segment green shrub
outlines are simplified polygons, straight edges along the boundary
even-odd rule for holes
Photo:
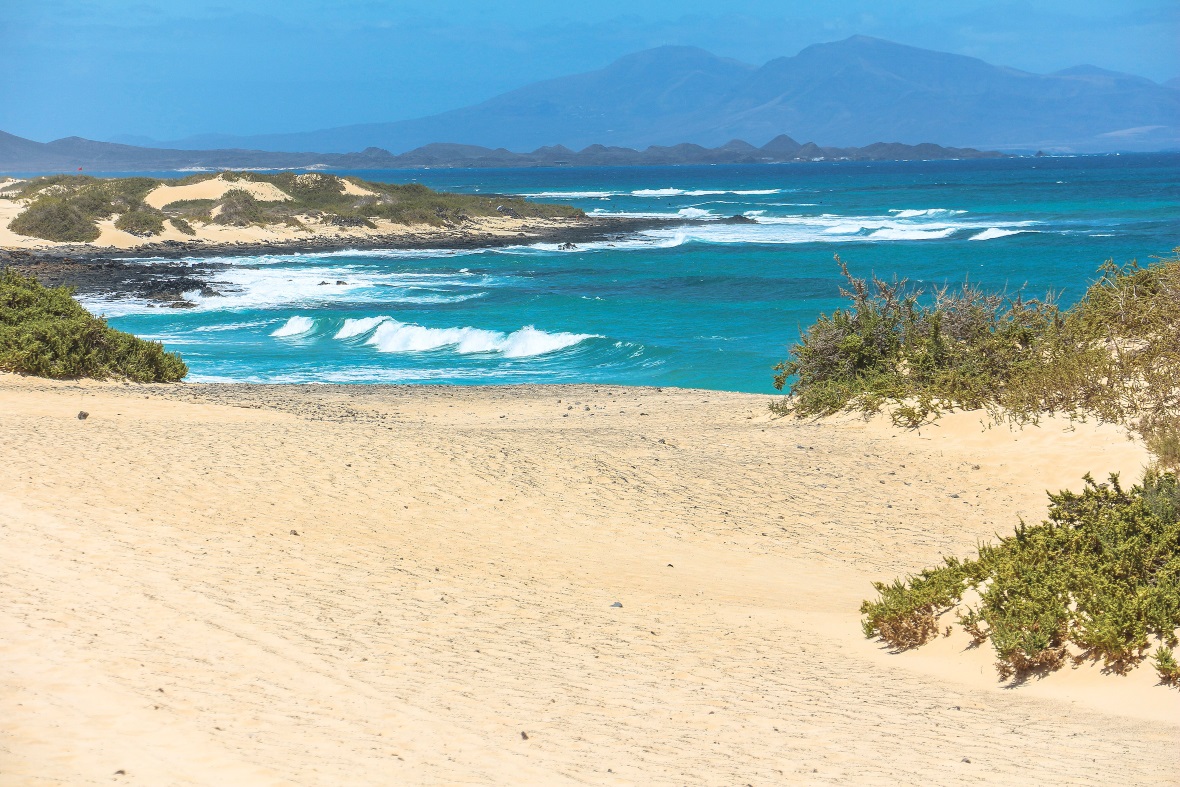
[[[145,237],[160,234],[164,229],[164,214],[157,210],[142,203],[141,204],[121,214],[115,222],[115,227],[119,229],[141,237]]]
[[[172,216],[178,216],[190,220],[197,219],[207,221],[211,220],[211,212],[217,203],[214,199],[190,199],[176,201],[166,204],[162,209],[165,214]]]
[[[1120,423],[1139,430],[1163,467],[1180,468],[1180,399],[1174,382],[1180,378],[1180,257],[1173,256],[1147,266],[1103,264],[1100,277],[1073,308],[1062,310],[1051,300],[1026,300],[988,293],[969,285],[925,291],[902,282],[856,279],[838,257],[850,306],[822,316],[790,349],[790,358],[776,367],[775,386],[781,390],[789,384],[791,396],[771,403],[778,414],[824,415],[847,409],[870,413],[890,404],[896,424],[915,427],[952,408],[989,410],[995,418],[1029,423],[1044,413],[1062,412]]]
[[[1171,648],[1159,646],[1153,655],[1153,663],[1157,671],[1160,681],[1166,685],[1180,685],[1180,664],[1176,660]]]
[[[31,278],[7,269],[0,274],[0,370],[53,378],[97,378],[120,377],[141,382],[170,382],[182,379],[187,373],[187,367],[178,355],[166,352],[160,343],[144,341],[132,335],[112,329],[103,320],[92,315],[74,300],[68,288],[46,288]]]
[[[1079,657],[1101,659],[1107,667],[1122,672],[1144,659],[1151,635],[1174,647],[1180,625],[1180,487],[1174,474],[1148,471],[1141,484],[1124,491],[1115,475],[1102,485],[1087,476],[1083,493],[1051,493],[1048,519],[1036,526],[1020,525],[1013,535],[994,545],[982,544],[975,559],[961,561],[949,558],[944,566],[892,584],[874,583],[879,597],[862,603],[865,636],[879,637],[899,650],[922,645],[938,630],[938,618],[959,606],[968,588],[979,592],[979,604],[959,611],[958,621],[978,643],[990,640],[996,653],[1001,678],[1060,667],[1075,646]],[[1155,658],[1162,677],[1171,652]]]
[[[195,235],[196,231],[188,221],[179,217],[173,217],[168,220],[173,226],[173,227],[183,234],[191,236]]]
[[[220,210],[213,219],[214,223],[233,226],[247,226],[266,223],[267,216],[260,202],[247,191],[240,189],[232,189],[225,193],[220,202]]]
[[[97,224],[64,199],[59,197],[42,197],[34,202],[14,218],[8,227],[15,233],[52,241],[67,242],[88,242],[96,240],[100,234]]]

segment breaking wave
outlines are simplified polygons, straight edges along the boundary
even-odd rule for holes
[[[341,327],[333,337],[339,340],[353,338],[367,334],[376,328],[378,325],[391,319],[386,316],[378,316],[380,317],[357,318],[352,318],[346,319]]]
[[[1025,229],[1006,229],[991,227],[969,238],[969,240],[978,241],[989,240],[1032,231]]]
[[[511,333],[468,327],[431,328],[386,318],[367,318],[379,320],[366,344],[374,346],[379,352],[394,353],[423,352],[452,347],[457,354],[495,353],[505,358],[521,358],[545,354],[570,347],[588,339],[602,338],[594,334],[550,333],[528,325]]]
[[[308,334],[314,330],[315,326],[315,320],[311,318],[303,316],[293,316],[286,321],[286,323],[271,333],[270,335],[274,337],[290,337]]]

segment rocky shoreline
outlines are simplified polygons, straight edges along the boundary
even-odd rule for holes
[[[229,266],[210,258],[311,253],[373,249],[456,249],[492,248],[523,244],[556,243],[573,250],[583,243],[620,240],[633,233],[653,228],[699,223],[691,221],[624,217],[589,217],[568,225],[530,228],[513,235],[464,230],[443,230],[436,233],[359,236],[323,236],[268,243],[219,243],[163,241],[126,250],[82,244],[32,250],[0,249],[0,271],[8,268],[33,277],[46,286],[71,286],[80,294],[146,299],[177,308],[192,307],[184,293],[199,292],[207,297],[219,294],[215,283],[216,272]]]

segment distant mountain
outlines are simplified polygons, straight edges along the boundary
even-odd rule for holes
[[[737,139],[713,149],[686,143],[670,146],[652,146],[642,151],[616,146],[591,145],[578,152],[562,146],[543,147],[529,153],[450,143],[431,143],[398,156],[376,146],[354,153],[279,152],[235,149],[194,151],[140,147],[71,137],[42,144],[0,131],[0,173],[102,171],[113,172],[235,168],[279,169],[283,168],[388,169],[450,167],[601,166],[762,163],[822,160],[921,160],[996,157],[1003,154],[967,149],[947,148],[927,143],[914,146],[897,143],[877,143],[861,148],[820,147],[814,143],[801,144],[782,134],[760,148]]]
[[[915,48],[857,35],[841,42],[812,45],[793,57],[782,57],[757,68],[689,47],[662,47],[626,56],[600,70],[535,83],[471,106],[416,120],[348,126],[311,132],[235,138],[214,135],[217,145],[287,151],[316,150],[339,152],[377,146],[397,152],[439,141],[523,150],[552,144],[578,148],[591,144],[638,147],[686,142],[713,147],[735,137],[761,143],[785,132],[842,146],[863,146],[882,139],[984,148],[1094,152],[1117,150],[1156,150],[1180,145],[1180,92],[1143,78],[1083,65],[1045,76],[993,65],[974,58]]]

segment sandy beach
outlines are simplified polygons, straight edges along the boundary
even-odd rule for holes
[[[687,390],[576,386],[493,388],[76,384],[3,375],[0,383],[0,783],[6,785],[681,784],[1173,784],[1180,765],[1180,692],[1157,685],[1149,666],[1119,678],[1086,664],[1018,685],[997,682],[989,648],[970,650],[961,632],[912,653],[892,654],[861,636],[857,608],[875,581],[922,568],[1045,511],[1044,489],[1079,485],[1082,473],[1139,475],[1147,454],[1113,427],[1050,421],[1022,432],[981,428],[978,414],[959,414],[917,434],[851,418],[812,422],[770,418],[764,396]]]

